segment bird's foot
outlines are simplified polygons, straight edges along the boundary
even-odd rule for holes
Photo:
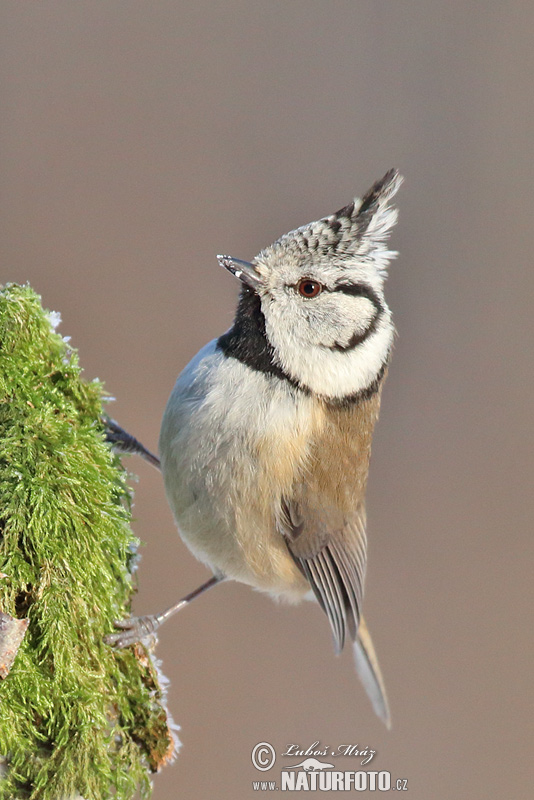
[[[106,416],[102,418],[105,431],[106,440],[111,446],[113,451],[119,454],[136,454],[140,456],[154,467],[160,470],[160,459],[146,448],[132,435],[126,431],[114,420]]]
[[[134,617],[122,620],[118,620],[114,622],[115,627],[121,630],[119,632],[106,635],[104,638],[105,643],[119,649],[128,647],[155,633],[160,624],[160,619],[159,615],[145,615],[147,616]]]

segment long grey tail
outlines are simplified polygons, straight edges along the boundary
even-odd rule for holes
[[[354,657],[357,673],[370,699],[375,712],[389,730],[391,726],[391,717],[384,682],[371,638],[364,619],[361,617],[359,626],[357,638],[353,645]]]

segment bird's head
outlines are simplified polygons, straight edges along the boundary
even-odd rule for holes
[[[238,314],[259,314],[270,355],[276,367],[296,383],[316,394],[329,399],[340,399],[367,390],[383,372],[388,360],[394,334],[390,310],[385,302],[383,290],[389,261],[397,254],[387,248],[388,236],[397,218],[397,210],[389,204],[403,180],[398,172],[391,170],[360,199],[356,199],[334,214],[286,234],[259,253],[251,263],[220,255],[219,262],[243,282],[243,290]]]

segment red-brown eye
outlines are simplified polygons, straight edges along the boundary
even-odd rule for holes
[[[322,290],[322,285],[317,282],[313,280],[308,278],[304,278],[298,283],[297,288],[300,295],[307,298],[313,298],[317,296]]]

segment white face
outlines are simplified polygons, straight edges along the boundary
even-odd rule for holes
[[[254,264],[264,281],[260,291],[262,309],[265,319],[266,333],[281,367],[289,375],[316,393],[331,398],[340,398],[362,391],[373,384],[388,358],[392,345],[394,330],[390,311],[385,302],[383,294],[383,279],[373,264],[338,264],[327,261],[304,265],[289,252],[271,253],[269,267],[258,258]]]

